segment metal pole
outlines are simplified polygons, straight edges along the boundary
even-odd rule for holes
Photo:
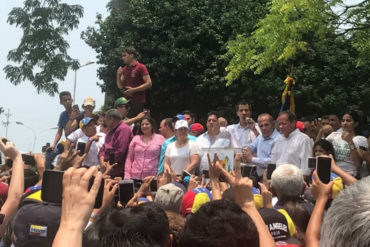
[[[78,69],[74,70],[74,82],[73,97],[73,101],[76,102],[76,100],[75,96],[76,90],[77,76],[77,70]]]

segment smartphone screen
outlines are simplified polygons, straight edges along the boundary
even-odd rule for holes
[[[63,189],[62,184],[63,176],[64,172],[60,171],[49,170],[45,170],[43,176],[42,185],[41,198],[43,201],[55,203],[62,203],[62,195]]]
[[[119,201],[120,201],[122,205],[126,205],[129,201],[134,195],[134,181],[132,180],[120,180],[119,183]]]
[[[79,108],[78,104],[76,104],[72,106],[72,109],[75,110],[79,110]]]
[[[331,158],[325,157],[317,157],[317,173],[320,179],[323,183],[327,184],[330,182],[331,176]]]
[[[35,166],[35,162],[36,163],[33,155],[26,154],[22,154],[22,159],[23,161],[26,165]]]
[[[209,179],[209,171],[207,170],[203,170],[202,173],[205,177],[205,179]]]
[[[155,180],[153,179],[150,184],[150,191],[152,192],[156,192],[157,190],[157,180]]]
[[[254,172],[253,170],[257,171],[256,170],[256,166],[252,165],[244,165],[246,166],[241,166],[241,173],[242,177],[246,177],[251,178],[251,177]]]
[[[43,177],[41,195],[41,199],[46,202],[58,203],[62,203],[63,183],[62,184],[64,171],[60,171],[50,170],[45,170]],[[103,195],[104,187],[104,178],[103,180],[102,178],[100,187],[95,200],[94,208],[100,208],[102,204]],[[89,186],[88,189],[90,190],[94,182],[95,177],[92,177],[89,182]]]
[[[315,169],[316,167],[316,158],[308,158],[308,168]]]
[[[270,181],[271,177],[271,176],[273,172],[276,168],[276,164],[268,164],[267,167],[267,172],[266,176],[268,180],[269,179]]]
[[[79,155],[82,156],[85,152],[86,143],[82,142],[78,142],[77,145],[77,150],[79,150]]]

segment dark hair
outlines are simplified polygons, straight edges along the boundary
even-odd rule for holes
[[[236,111],[240,110],[239,109],[239,106],[242,105],[248,105],[249,110],[252,111],[252,109],[251,104],[244,100],[242,100],[238,102],[236,106]]]
[[[110,109],[112,110],[108,110],[106,113],[106,118],[112,118],[116,120],[122,120],[122,116],[119,112],[119,111],[115,109]]]
[[[184,110],[182,113],[182,115],[186,115],[184,114],[190,115],[191,118],[194,119],[194,114],[192,112],[188,110]]]
[[[63,96],[71,96],[71,93],[68,91],[63,91],[59,93],[59,98],[61,102]]]
[[[122,52],[123,54],[123,52],[127,53],[131,55],[131,54],[134,55],[135,58],[137,55],[136,49],[132,46],[125,46],[127,47],[123,47]]]
[[[318,146],[322,147],[327,154],[332,154],[334,158],[335,153],[334,150],[332,143],[324,139],[320,139],[320,140],[314,143],[313,150],[314,150],[316,146]],[[313,156],[315,156],[314,151],[313,152]]]
[[[250,217],[234,202],[227,200],[216,200],[203,205],[186,223],[180,238],[180,246],[185,247],[196,247],[200,246],[205,247],[222,247],[226,246],[230,247],[255,246],[259,246],[259,241],[258,232],[254,223]]]
[[[296,237],[299,241],[304,242],[305,242],[305,234],[310,218],[310,214],[299,202],[295,201],[289,201],[285,203],[283,207],[287,212],[293,221],[296,227],[297,233]]]
[[[141,135],[143,135],[143,133],[141,129],[141,124],[143,120],[146,120],[151,124],[152,128],[152,134],[153,134],[156,127],[156,124],[154,119],[149,116],[145,116],[145,118],[144,116],[140,122],[139,121],[139,126],[140,126],[138,130],[138,134]]]
[[[25,190],[29,187],[34,186],[39,180],[39,175],[37,173],[30,169],[24,169],[24,190]]]
[[[293,112],[287,111],[283,111],[279,113],[279,117],[285,114],[286,115],[288,116],[288,120],[291,122],[293,121],[297,121],[297,117],[296,116]]]
[[[219,116],[218,112],[214,111],[210,111],[207,115],[207,120],[209,116],[214,115],[218,118],[219,118]]]
[[[146,203],[138,206],[126,208],[108,208],[103,213],[84,233],[83,238],[83,246],[94,247],[99,247],[144,246],[163,246],[169,236],[169,227],[168,218],[164,210],[153,203]]]
[[[179,237],[183,229],[186,222],[186,220],[180,213],[171,211],[166,211],[169,221],[170,233],[170,235],[171,233],[173,238],[172,247],[176,247],[179,246]]]
[[[359,115],[356,111],[347,111],[342,115],[341,119],[343,119],[343,116],[347,114],[351,117],[354,122],[354,123],[358,123],[358,126],[356,127],[355,128],[354,126],[356,135],[360,134],[361,131],[359,126],[361,126],[361,119]]]
[[[173,119],[171,118],[165,118],[164,121],[164,125],[171,129],[173,132],[174,130],[173,123]]]

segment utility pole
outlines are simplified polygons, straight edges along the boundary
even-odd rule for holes
[[[10,109],[8,108],[7,114],[4,115],[8,118],[7,119],[6,122],[3,122],[4,127],[5,125],[6,131],[6,139],[8,136],[8,129],[9,123],[10,125],[9,119],[11,115],[10,113]]]

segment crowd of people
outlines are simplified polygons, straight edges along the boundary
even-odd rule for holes
[[[126,66],[117,69],[117,85],[123,96],[115,100],[113,108],[105,112],[95,112],[95,101],[90,96],[83,101],[82,112],[74,103],[69,92],[60,92],[60,103],[65,109],[60,115],[57,132],[53,143],[45,147],[42,153],[32,154],[21,154],[10,140],[2,138],[0,149],[5,158],[0,177],[0,224],[1,246],[102,246],[276,246],[370,246],[370,239],[368,235],[370,182],[368,177],[370,166],[369,137],[358,113],[354,111],[347,111],[340,115],[333,113],[317,118],[306,117],[299,120],[293,112],[283,111],[275,118],[268,113],[261,113],[255,121],[252,117],[252,105],[243,99],[234,107],[239,123],[231,124],[215,110],[207,113],[205,125],[196,121],[194,114],[188,110],[161,120],[158,128],[149,110],[145,109],[145,92],[152,84],[148,70],[136,60],[136,52],[131,46],[123,49],[122,58]],[[330,182],[321,181],[317,168],[309,165],[309,160],[316,157],[330,158]],[[133,185],[131,194],[124,185],[131,181]],[[225,150],[232,153],[232,157],[222,157]],[[60,198],[54,199],[60,189]],[[129,194],[128,200],[121,200]]]

